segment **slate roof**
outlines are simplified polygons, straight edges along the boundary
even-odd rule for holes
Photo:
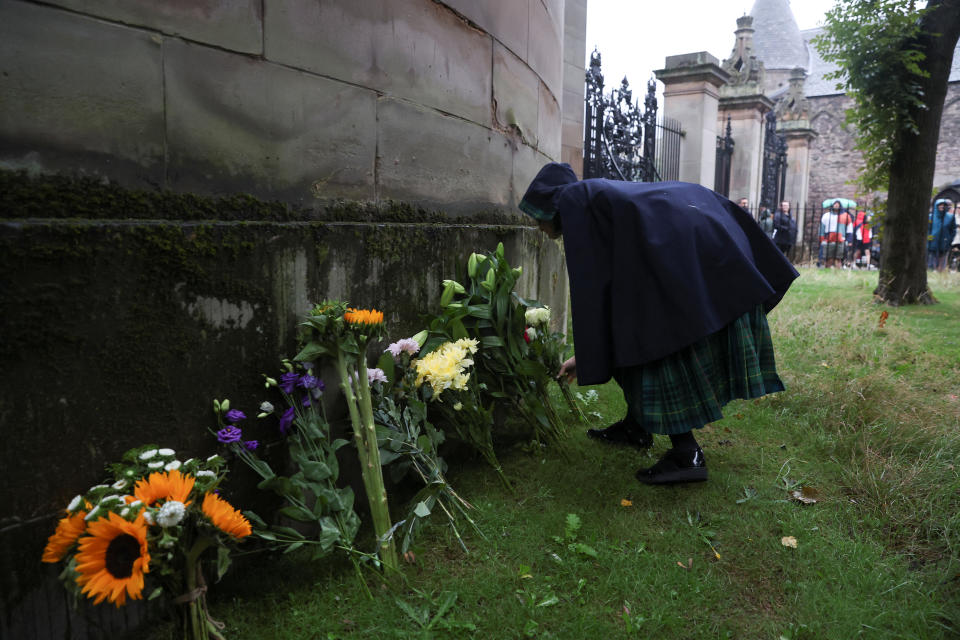
[[[753,52],[764,64],[766,69],[792,69],[798,66],[808,68],[809,53],[792,12],[789,0],[756,0],[749,14],[754,18],[753,25],[755,32],[753,38]]]

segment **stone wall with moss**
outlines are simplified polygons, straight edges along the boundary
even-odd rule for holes
[[[4,601],[1,637],[32,637],[29,625],[65,624],[46,611],[59,592],[48,590],[54,567],[40,567],[40,553],[60,511],[76,493],[102,480],[104,467],[131,447],[150,442],[176,449],[184,457],[211,455],[218,445],[207,429],[212,423],[211,399],[228,397],[250,412],[265,398],[261,373],[277,374],[280,359],[295,354],[297,321],[313,301],[333,297],[384,310],[390,339],[405,338],[422,328],[420,314],[437,307],[442,279],[456,276],[471,251],[490,251],[503,241],[509,262],[524,266],[519,292],[565,310],[566,280],[560,246],[532,228],[506,223],[493,214],[460,224],[409,205],[348,203],[309,212],[244,196],[217,199],[169,192],[126,190],[115,185],[0,171],[0,367],[3,391],[0,395],[0,465],[6,478],[0,489],[0,588]],[[262,420],[247,437],[266,439],[275,424]],[[243,475],[231,478],[231,486],[245,486]],[[253,491],[244,497],[244,505],[258,499]],[[74,626],[70,637],[85,636]]]
[[[377,202],[393,199],[465,215],[488,209],[512,211],[536,170],[548,160],[575,159],[582,144],[586,0],[543,0],[205,0],[172,3],[143,0],[4,0],[0,12],[0,168],[106,177],[132,187],[151,186],[192,193],[225,194],[243,192],[308,207],[341,198]]]

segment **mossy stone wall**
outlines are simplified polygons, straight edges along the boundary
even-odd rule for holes
[[[0,557],[4,615],[0,636],[15,637],[46,637],[43,625],[65,624],[51,613],[36,615],[56,594],[41,579],[54,575],[38,561],[59,514],[73,496],[103,479],[105,466],[131,447],[150,442],[176,449],[181,458],[212,455],[218,445],[207,429],[213,424],[212,399],[228,397],[250,415],[266,396],[261,374],[277,374],[280,359],[296,352],[296,323],[312,302],[331,296],[384,311],[391,340],[406,337],[422,328],[420,314],[437,307],[441,279],[454,277],[471,251],[489,251],[504,242],[509,262],[525,266],[519,291],[565,310],[566,279],[559,246],[532,228],[513,224],[463,223],[399,204],[377,209],[348,203],[310,214],[247,197],[217,200],[153,192],[131,192],[108,185],[86,184],[89,197],[102,199],[99,220],[78,206],[86,187],[81,183],[0,173],[5,190],[0,221],[0,362],[3,392],[0,396],[0,463],[6,479],[0,490]],[[190,212],[219,211],[226,220],[175,219],[174,211],[182,205]],[[250,420],[248,438],[269,439],[276,422]],[[138,203],[155,218],[126,217],[112,203]],[[257,505],[264,497],[248,491],[237,497],[246,505]],[[253,485],[242,474],[231,476],[231,488]]]

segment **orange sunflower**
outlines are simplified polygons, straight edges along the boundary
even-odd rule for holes
[[[148,549],[146,524],[141,513],[132,523],[112,512],[105,518],[101,518],[89,523],[87,536],[81,537],[76,558],[77,582],[82,588],[82,592],[98,604],[106,599],[118,606],[125,605],[127,594],[133,599],[140,599],[144,585],[144,574],[149,572],[150,555]]]
[[[236,538],[243,538],[251,533],[251,526],[248,520],[234,507],[214,493],[206,493],[202,505],[202,510],[215,526],[225,533]]]
[[[187,498],[192,490],[196,479],[192,476],[181,474],[179,470],[173,470],[168,472],[153,472],[146,478],[138,481],[134,490],[135,497],[149,507],[155,507],[159,501],[178,501],[189,505]]]
[[[86,515],[86,511],[81,511],[73,515],[68,515],[59,521],[54,534],[49,538],[42,557],[42,563],[55,563],[60,561],[71,547],[83,533],[87,527],[84,519]]]
[[[344,314],[344,318],[348,324],[373,325],[382,325],[384,320],[383,312],[375,310],[348,308]]]

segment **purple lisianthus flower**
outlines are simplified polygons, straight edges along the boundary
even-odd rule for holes
[[[279,386],[283,392],[289,394],[293,392],[294,388],[300,380],[300,376],[294,372],[289,372],[282,375],[280,381]]]
[[[304,395],[302,399],[302,405],[305,407],[310,407],[311,405],[311,399],[309,393],[308,395]]]
[[[257,449],[260,443],[256,440],[250,440],[243,442],[243,446],[249,451],[253,451]]]
[[[318,380],[317,378],[309,374],[304,374],[296,385],[306,390],[316,387]]]
[[[227,444],[237,442],[242,439],[242,431],[235,426],[231,425],[222,429],[217,432],[217,438],[220,443]]]
[[[238,422],[246,418],[246,416],[241,410],[232,409],[227,412],[225,416],[227,421],[233,423]]]
[[[282,434],[286,435],[292,423],[295,416],[295,412],[293,407],[290,407],[283,413],[279,420],[279,429]]]

